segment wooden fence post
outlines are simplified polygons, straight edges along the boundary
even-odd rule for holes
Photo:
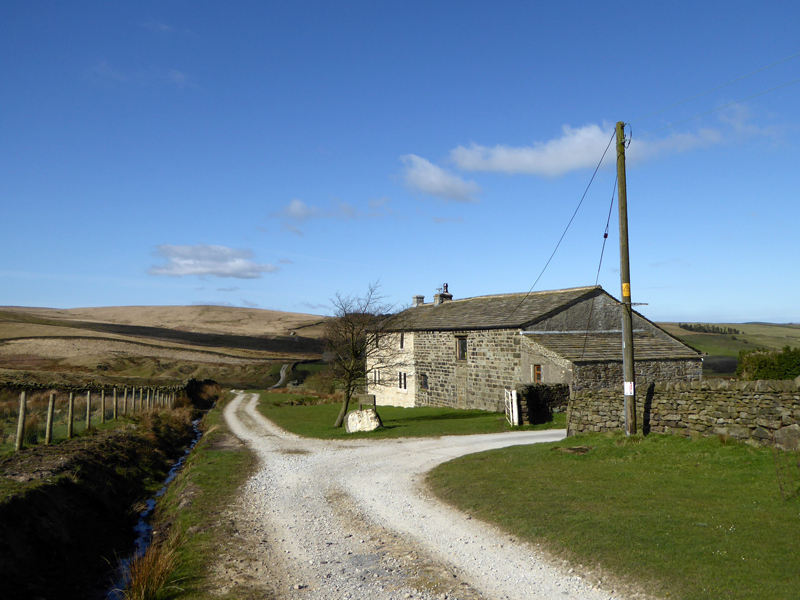
[[[49,397],[48,409],[47,416],[45,438],[45,444],[48,445],[52,443],[52,436],[53,420],[55,404],[55,393],[51,393]]]
[[[143,389],[141,386],[139,389],[139,412],[141,412],[144,410],[143,403]]]
[[[151,388],[148,388],[147,391],[146,401],[147,405],[147,409],[150,410],[151,408]]]
[[[128,399],[128,388],[127,385],[124,389],[123,400],[123,405],[122,410],[123,416],[127,416],[128,405],[127,407]]]
[[[91,426],[91,390],[87,390],[86,397],[86,401],[87,405],[86,410],[86,430],[89,430]]]
[[[26,393],[23,389],[20,394],[19,415],[18,420],[17,433],[15,443],[15,451],[21,451],[23,447],[23,442],[25,426],[26,406]]]
[[[74,411],[74,391],[69,391],[68,410],[67,435],[68,439],[72,439],[73,435]]]
[[[117,390],[116,385],[113,389],[113,420],[117,420],[118,416],[118,403]]]
[[[101,424],[104,424],[106,420],[105,415],[106,406],[105,403],[105,390],[103,387],[101,390]]]

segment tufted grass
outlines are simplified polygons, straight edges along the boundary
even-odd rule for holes
[[[497,524],[513,535],[542,546],[574,565],[586,565],[578,570],[592,581],[604,577],[606,589],[628,582],[633,588],[664,598],[688,600],[796,598],[800,589],[800,498],[785,499],[780,491],[773,451],[716,438],[690,439],[657,435],[624,437],[607,433],[573,437],[559,443],[515,447],[463,457],[437,467],[428,475],[428,484],[439,497],[474,516]],[[583,455],[565,453],[557,448],[587,446],[592,449]],[[797,471],[797,455],[791,461]]]

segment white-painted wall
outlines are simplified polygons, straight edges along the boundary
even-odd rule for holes
[[[387,357],[384,362],[393,363],[391,368],[379,368],[381,361],[381,352],[375,352],[373,356],[368,357],[367,366],[369,372],[367,393],[375,395],[377,405],[408,407],[415,407],[415,393],[417,384],[413,362],[414,334],[406,331],[403,335],[403,349],[400,348],[400,334],[392,334],[382,344]],[[400,387],[398,371],[405,373],[405,388]],[[379,376],[379,382],[375,381]]]

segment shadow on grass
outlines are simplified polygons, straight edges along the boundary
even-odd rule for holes
[[[487,416],[496,415],[500,418],[503,416],[499,413],[481,412],[483,413],[471,414],[450,414],[428,415],[423,415],[408,417],[391,418],[390,421],[401,421],[408,422],[425,421],[448,420],[456,420],[479,419],[486,418]]]

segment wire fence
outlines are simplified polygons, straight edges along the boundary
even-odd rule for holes
[[[0,390],[0,447],[13,445],[14,450],[19,451],[25,447],[41,443],[50,444],[90,432],[108,423],[150,411],[174,408],[177,400],[185,396],[185,388],[176,386],[162,387],[131,386],[127,387],[102,387],[84,390],[44,389],[27,390],[5,389]]]

